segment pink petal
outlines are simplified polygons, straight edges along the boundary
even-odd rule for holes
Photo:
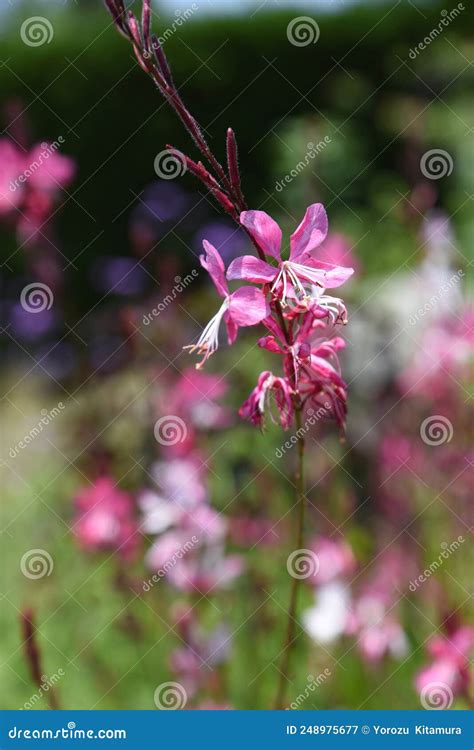
[[[225,322],[227,331],[228,344],[231,345],[235,342],[238,332],[238,325],[234,321],[228,311],[227,311],[224,317]]]
[[[229,315],[237,326],[251,326],[259,323],[270,314],[269,307],[264,294],[261,290],[251,287],[242,287],[232,294],[229,299]]]
[[[282,234],[280,227],[269,215],[262,211],[254,211],[245,211],[240,214],[240,221],[266,255],[270,255],[280,261],[280,253]]]
[[[327,288],[334,288],[339,286],[346,282],[354,273],[354,269],[350,268],[338,267],[333,268],[324,272],[324,281],[323,285]]]
[[[345,383],[332,365],[326,360],[312,353],[311,358],[311,367],[320,375],[326,378],[340,387],[345,387]]]
[[[225,276],[225,267],[222,259],[216,248],[206,240],[204,240],[203,245],[206,255],[201,255],[200,258],[201,265],[206,269],[215,285],[217,290],[221,297],[226,297],[229,292]]]
[[[323,287],[328,289],[337,287],[346,282],[348,278],[353,275],[355,269],[338,266],[331,266],[310,256],[305,256],[301,259],[302,263],[297,272],[301,278],[305,278],[319,284]],[[304,266],[308,267],[312,271],[306,277],[304,271],[300,269]]]
[[[309,206],[302,221],[296,230],[291,236],[290,241],[290,260],[297,261],[304,254],[308,254],[322,243],[326,236],[328,231],[328,219],[323,204],[317,203]]]
[[[259,283],[269,283],[274,280],[278,272],[277,268],[251,255],[246,255],[235,259],[230,265],[227,272],[227,279],[232,280],[240,279]]]

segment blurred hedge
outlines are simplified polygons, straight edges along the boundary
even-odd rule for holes
[[[455,76],[471,53],[474,9],[471,5],[417,61],[424,81],[410,73],[401,61],[409,61],[408,53],[439,21],[443,4],[433,4],[420,10],[407,3],[392,5],[372,5],[316,17],[321,31],[317,44],[295,48],[287,41],[286,26],[298,13],[258,13],[251,17],[216,19],[196,17],[182,25],[165,44],[185,101],[204,125],[215,150],[222,156],[226,126],[231,124],[237,132],[247,195],[252,205],[259,205],[274,188],[273,157],[282,147],[278,137],[287,117],[307,115],[339,123],[352,115],[350,129],[363,145],[360,159],[368,165],[343,197],[354,208],[373,200],[386,173],[397,168],[400,145],[394,134],[380,125],[380,110],[392,97],[414,97],[429,104],[448,86],[450,96],[468,102],[472,71]],[[45,6],[25,8],[10,17],[3,31],[0,82],[3,103],[16,96],[25,104],[34,140],[65,138],[64,152],[77,158],[80,170],[72,191],[72,195],[59,215],[65,255],[73,257],[90,243],[78,260],[74,280],[87,301],[86,271],[94,254],[126,253],[127,207],[148,182],[154,180],[153,158],[168,142],[192,152],[186,137],[148,79],[138,67],[126,42],[115,32],[104,9],[88,4],[48,14],[55,30],[52,42],[36,48],[24,46],[18,33],[23,19],[34,14],[45,15]],[[334,190],[349,183],[354,176],[346,157],[338,160]],[[158,33],[171,23],[165,17],[155,26]],[[192,190],[197,186],[187,174],[182,182]],[[448,41],[461,51],[452,53],[447,47]],[[185,251],[181,243],[176,243],[176,253]],[[453,183],[436,187],[451,191]]]

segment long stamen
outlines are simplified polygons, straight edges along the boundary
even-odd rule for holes
[[[304,299],[308,296],[301,281],[293,269],[290,264],[288,264],[287,271],[293,285],[298,293],[302,295]]]
[[[321,277],[324,278],[326,274],[324,270],[313,269],[307,266],[295,263],[292,263],[293,270],[300,276],[314,283],[321,285]]]
[[[280,280],[284,271],[282,266],[270,290],[273,293],[276,287],[277,287]]]
[[[218,349],[219,341],[218,337],[220,325],[222,319],[229,306],[229,298],[226,298],[216,314],[212,317],[203,330],[198,340],[195,344],[185,346],[184,349],[188,349],[190,354],[197,350],[199,354],[204,354],[203,359],[196,365],[196,369],[200,369],[208,358]]]

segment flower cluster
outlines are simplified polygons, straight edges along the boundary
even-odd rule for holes
[[[244,255],[233,260],[226,272],[223,261],[215,247],[205,240],[201,264],[208,272],[223,302],[220,308],[205,327],[197,343],[187,348],[202,355],[199,369],[217,349],[219,330],[222,320],[226,326],[229,345],[235,342],[239,327],[263,324],[269,333],[258,341],[259,346],[283,358],[282,375],[275,375],[270,370],[260,373],[257,385],[241,408],[240,415],[261,427],[272,394],[282,427],[287,429],[293,425],[295,410],[300,410],[308,403],[334,419],[343,428],[346,414],[346,385],[340,374],[338,351],[344,347],[344,341],[337,335],[337,327],[347,322],[346,308],[341,299],[326,294],[326,290],[342,285],[353,274],[353,269],[320,261],[313,253],[327,237],[328,221],[324,206],[313,203],[307,210],[303,220],[290,238],[289,259],[282,260],[282,231],[276,222],[263,211],[243,211],[240,216],[240,222],[255,243],[259,257]],[[230,293],[228,281],[251,282]]]
[[[470,655],[474,648],[474,627],[467,625],[460,625],[451,627],[448,619],[446,626],[450,632],[437,635],[430,639],[427,645],[427,651],[431,659],[431,663],[417,674],[415,680],[415,687],[421,694],[431,686],[441,684],[448,687],[453,695],[462,695],[469,696],[469,679]]]
[[[242,562],[239,556],[225,554],[225,543],[228,530],[227,519],[211,506],[206,477],[208,468],[199,451],[200,432],[221,427],[228,421],[227,410],[215,400],[227,392],[225,379],[191,370],[186,370],[163,393],[157,404],[158,410],[174,408],[173,420],[182,427],[179,437],[162,446],[159,460],[155,461],[148,472],[154,486],[145,489],[138,499],[143,515],[141,527],[144,534],[153,536],[154,540],[146,555],[147,567],[180,591],[207,595],[214,589],[226,587],[242,572]]]
[[[345,540],[336,540],[320,536],[313,541],[310,548],[318,561],[317,572],[307,580],[315,589],[315,604],[303,613],[303,627],[317,643],[330,644],[343,635],[355,638],[361,655],[367,663],[377,663],[388,655],[401,659],[408,651],[407,637],[398,619],[396,610],[398,587],[404,579],[404,554],[396,548],[384,552],[374,568],[360,586],[354,586],[361,572],[349,579],[356,569],[357,563],[351,548]]]
[[[60,137],[57,142],[34,145],[30,150],[20,149],[15,142],[6,138],[0,139],[0,219],[14,221],[21,241],[30,243],[34,243],[44,237],[43,227],[50,215],[62,190],[68,186],[74,177],[75,165],[71,158],[61,155],[57,150],[64,139]]]

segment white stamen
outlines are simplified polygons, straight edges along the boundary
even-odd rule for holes
[[[197,365],[197,368],[201,367],[205,360],[210,356],[218,349],[219,341],[219,330],[222,319],[229,306],[229,299],[227,296],[218,311],[207,324],[203,330],[198,340],[195,344],[189,345],[183,348],[188,349],[191,353],[197,350],[200,354],[204,353],[204,358],[202,362]]]
[[[291,284],[299,296],[300,294],[304,300],[307,296],[306,291],[297,275],[292,268],[292,264],[288,261],[284,261],[281,265],[280,271],[276,279],[271,288],[272,293],[273,292],[281,280],[283,284],[283,290],[281,300],[282,307],[286,305],[286,301],[288,284]]]
[[[324,278],[326,276],[326,272],[322,269],[314,269],[310,267],[303,265],[297,263],[291,262],[291,266],[296,275],[301,276],[314,283],[321,285],[321,278]]]

